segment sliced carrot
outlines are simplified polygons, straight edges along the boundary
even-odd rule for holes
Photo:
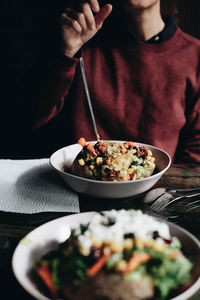
[[[169,255],[172,260],[176,261],[177,256],[177,252],[176,251],[172,251]]]
[[[135,253],[130,259],[127,264],[127,268],[121,273],[125,274],[131,272],[138,268],[140,265],[141,264],[146,262],[150,260],[151,258],[151,256],[147,253]]]
[[[125,148],[134,147],[137,145],[135,143],[131,141],[128,141],[124,143]]]
[[[110,175],[111,177],[115,177],[117,174],[118,173],[114,170],[110,170]]]
[[[102,177],[101,180],[104,181],[110,181],[108,178],[104,177]]]
[[[78,141],[79,144],[83,147],[87,145],[87,143],[85,139],[86,138],[81,137]]]
[[[94,146],[93,143],[90,143],[86,146],[88,146],[88,151],[92,154],[96,153],[95,152]]]
[[[134,177],[135,175],[134,171],[131,175],[130,173],[130,179],[131,181]]]
[[[106,144],[102,144],[100,145],[99,146],[99,150],[104,153],[104,151],[105,153],[108,147]]]
[[[97,261],[97,262],[88,269],[87,273],[89,277],[92,277],[98,273],[103,267],[111,255],[112,254],[103,254]]]
[[[179,256],[183,256],[183,254],[178,250],[173,250],[169,255],[172,260],[176,261],[177,257]]]
[[[49,270],[47,266],[41,266],[37,271],[38,274],[50,291],[51,293],[54,298],[57,298],[57,291],[53,281],[52,275]]]

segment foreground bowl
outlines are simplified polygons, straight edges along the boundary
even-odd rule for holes
[[[35,259],[41,257],[48,252],[58,247],[58,243],[62,243],[70,236],[71,228],[75,228],[82,224],[88,223],[91,219],[94,213],[95,212],[88,212],[86,213],[76,214],[59,218],[41,225],[23,238],[15,249],[12,260],[12,266],[15,276],[20,284],[27,292],[39,300],[51,300],[44,293],[44,291],[40,290],[36,282],[31,275],[31,271],[35,263]],[[200,243],[192,234],[180,227],[170,222],[157,218],[159,220],[168,224],[171,236],[175,236],[180,239],[181,244],[185,248],[192,258],[194,263],[194,267],[192,273],[192,286],[184,292],[170,300],[184,300],[188,299],[198,291],[200,287]]]
[[[137,143],[137,145],[142,146],[148,147],[152,152],[152,153],[155,158],[156,170],[155,174],[151,176],[146,178],[133,181],[122,181],[116,182],[108,181],[106,182],[104,181],[88,179],[73,175],[64,171],[66,168],[70,169],[75,158],[82,148],[79,144],[74,144],[60,149],[53,153],[50,159],[50,163],[53,168],[61,175],[64,180],[74,191],[90,196],[104,198],[123,198],[132,196],[137,195],[146,191],[150,189],[157,182],[170,166],[171,162],[170,156],[164,151],[156,147],[147,144]],[[116,141],[119,142],[124,142],[122,141]]]

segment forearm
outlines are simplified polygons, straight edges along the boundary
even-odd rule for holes
[[[46,79],[44,79],[44,84],[40,88],[38,96],[38,106],[35,111],[35,116],[33,124],[33,129],[37,128],[41,126],[46,123],[57,115],[63,109],[65,99],[67,96],[74,79],[75,74],[77,65],[80,59],[76,58],[68,58],[63,56],[59,56],[53,63],[49,62],[49,68]]]

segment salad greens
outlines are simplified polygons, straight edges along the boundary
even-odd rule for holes
[[[74,286],[78,287],[80,283],[83,283],[92,280],[97,275],[102,273],[106,276],[109,274],[118,274],[122,281],[130,281],[150,284],[153,288],[155,293],[153,299],[166,300],[173,295],[177,295],[181,286],[189,287],[191,271],[193,267],[193,263],[187,258],[183,254],[180,241],[175,237],[168,240],[159,235],[157,231],[151,232],[151,238],[147,241],[139,238],[132,233],[128,232],[124,235],[124,242],[123,247],[116,247],[116,245],[105,241],[99,246],[92,244],[90,248],[90,252],[86,255],[81,249],[77,239],[88,230],[88,226],[81,224],[79,235],[76,230],[72,231],[71,237],[66,241],[60,245],[58,250],[51,251],[38,260],[35,265],[36,272],[48,287],[55,299],[60,298],[60,292],[67,287]],[[108,227],[114,226],[114,222],[110,222],[111,216],[107,221],[103,220],[103,226]],[[136,216],[133,210],[129,212],[133,218]]]

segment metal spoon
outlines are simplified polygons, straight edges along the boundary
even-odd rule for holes
[[[95,133],[97,140],[98,142],[100,139],[100,138],[97,128],[95,119],[92,105],[90,96],[88,87],[85,73],[84,62],[83,57],[80,57],[80,65],[82,77],[84,86],[87,99],[88,103],[91,116],[92,120]]]
[[[167,193],[169,191],[165,188],[156,188],[154,189],[153,189],[146,193],[146,194],[143,200],[145,202],[143,203],[149,204],[153,202],[157,199],[161,197],[163,195]]]
[[[161,188],[157,188],[153,189],[146,193],[146,194],[143,200],[145,202],[143,203],[149,204],[155,201],[156,200],[160,199],[161,197],[166,199],[167,198],[172,198],[175,196],[186,195],[187,193],[200,191],[200,187],[196,187],[198,188],[187,188],[179,189]]]

